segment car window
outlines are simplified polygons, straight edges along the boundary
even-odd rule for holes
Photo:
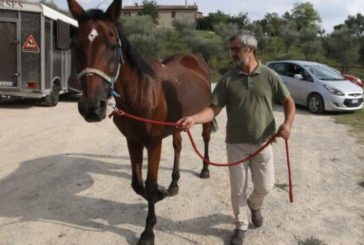
[[[275,64],[270,64],[269,67],[275,71],[280,75],[281,75],[287,76],[287,64],[283,63],[273,63]]]
[[[319,64],[314,64],[312,65],[305,65],[306,70],[307,69],[315,76],[319,79],[321,80],[325,80],[338,81],[345,80],[345,79],[341,74],[336,71],[335,72],[332,68],[325,65]]]
[[[313,81],[311,76],[310,75],[305,69],[300,66],[296,64],[288,64],[287,76],[294,78],[294,76],[298,74],[302,76],[304,81]]]

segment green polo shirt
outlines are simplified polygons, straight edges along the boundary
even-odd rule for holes
[[[283,101],[290,96],[288,90],[277,73],[264,65],[260,64],[250,76],[245,74],[237,68],[233,68],[226,73],[218,82],[213,92],[211,103],[220,108],[226,106],[227,114],[226,139],[226,143],[244,143],[259,144],[264,142],[276,132],[276,125],[273,113],[273,106],[276,101]]]

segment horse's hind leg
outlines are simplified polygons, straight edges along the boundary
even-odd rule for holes
[[[204,143],[204,156],[208,161],[209,159],[209,147],[210,135],[212,130],[212,126],[211,123],[205,123],[207,124],[203,124],[203,130],[202,135]],[[208,162],[207,164],[204,160],[203,163],[203,167],[200,174],[200,178],[209,178],[210,176],[209,170],[208,167]]]
[[[173,196],[177,194],[178,194],[179,186],[178,188],[178,183],[180,176],[180,172],[179,168],[180,162],[180,154],[182,147],[182,140],[181,133],[176,133],[174,135],[173,133],[173,138],[174,158],[174,162],[172,176],[172,180],[168,189],[169,196]]]
[[[132,171],[132,184],[131,184],[134,191],[138,194],[146,198],[146,192],[143,181],[142,174],[143,149],[143,145],[127,140],[128,148],[131,161]]]

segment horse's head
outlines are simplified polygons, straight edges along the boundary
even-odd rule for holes
[[[120,60],[121,44],[116,26],[119,17],[121,12],[121,0],[114,0],[105,12],[98,10],[92,10],[86,11],[74,0],[68,0],[69,9],[75,19],[77,19],[79,26],[77,33],[73,37],[71,45],[74,53],[75,63],[83,94],[78,104],[78,108],[81,115],[89,122],[96,122],[100,121],[106,117],[106,112],[107,100],[111,95],[112,84],[117,80],[120,68]]]

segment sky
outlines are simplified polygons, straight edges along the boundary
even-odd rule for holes
[[[328,32],[332,31],[335,25],[343,23],[346,18],[350,15],[355,15],[358,13],[364,14],[364,0],[308,0],[304,1],[292,0],[249,0],[251,1],[242,0],[188,0],[189,5],[196,3],[200,11],[206,16],[211,12],[215,12],[220,10],[227,14],[234,15],[247,12],[248,16],[251,21],[262,19],[266,13],[270,13],[275,12],[281,15],[281,14],[292,9],[295,3],[310,1],[319,13],[322,20],[321,26]],[[105,10],[113,0],[78,0],[79,2],[85,9],[98,7]],[[158,4],[173,5],[184,5],[186,0],[156,0]],[[133,5],[136,3],[140,4],[143,0],[123,0],[123,5]],[[67,0],[53,0],[56,4],[63,8],[67,8]]]

